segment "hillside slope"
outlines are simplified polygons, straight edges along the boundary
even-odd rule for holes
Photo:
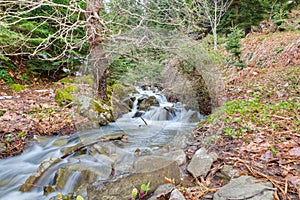
[[[228,101],[213,114],[206,119],[199,127],[196,133],[196,141],[200,142],[211,150],[217,152],[220,157],[219,161],[215,163],[214,170],[206,179],[213,180],[208,187],[220,187],[223,182],[217,179],[213,174],[225,164],[230,165],[239,170],[242,175],[246,174],[251,175],[264,181],[271,181],[277,190],[273,199],[300,199],[300,96],[300,33],[275,33],[267,35],[260,34],[250,35],[243,40],[243,47],[242,58],[248,66],[243,69],[233,66],[226,66],[224,70],[225,75],[224,79]]]

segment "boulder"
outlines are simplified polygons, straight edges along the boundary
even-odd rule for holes
[[[237,199],[258,200],[273,200],[273,194],[275,190],[270,182],[259,182],[254,178],[250,176],[241,176],[240,178],[234,179],[228,184],[223,187],[216,192],[213,197],[213,200],[218,200]]]
[[[66,191],[67,184],[72,185],[72,189],[76,190],[81,184],[87,183],[91,183],[95,181],[100,178],[105,179],[109,178],[112,172],[112,167],[113,163],[111,159],[105,156],[97,157],[97,159],[95,159],[87,155],[82,155],[75,158],[78,160],[77,163],[73,163],[69,165],[59,168],[56,174],[55,185],[60,189],[65,189]],[[73,179],[74,183],[70,182],[73,175]],[[71,192],[73,191],[68,191]]]
[[[169,158],[177,162],[179,166],[184,165],[186,162],[186,156],[185,152],[181,149],[179,150],[171,151],[163,154],[164,157]]]
[[[138,93],[135,88],[131,85],[129,85],[125,86],[120,84],[116,84],[112,86],[112,94],[111,101],[113,109],[112,113],[115,120],[117,119],[124,114],[129,112],[133,105],[133,103],[135,99],[135,97],[132,97],[128,98],[128,95]]]
[[[185,198],[181,192],[179,190],[175,189],[172,191],[170,198],[168,199],[171,200],[185,200]]]
[[[112,112],[110,107],[100,100],[95,99],[85,96],[82,96],[78,97],[78,103],[77,112],[81,115],[89,119],[89,121],[90,121],[94,123],[93,127],[102,126],[106,125],[113,120]]]
[[[151,106],[159,106],[159,103],[155,96],[151,96],[149,97],[145,95],[141,97],[138,100],[138,109],[141,110],[149,110]]]
[[[208,154],[206,149],[204,148],[200,148],[202,149],[197,150],[192,159],[190,163],[187,168],[188,172],[190,172],[194,177],[198,177],[204,175],[205,177],[209,171],[213,162],[217,159],[217,155],[214,153]]]
[[[148,199],[151,200],[157,200],[158,198],[162,199],[161,198],[169,199],[172,191],[176,188],[175,187],[173,184],[164,184],[162,185],[161,185],[156,189],[151,198]]]
[[[158,186],[164,184],[164,177],[174,178],[175,182],[179,184],[180,178],[180,170],[178,166],[177,162],[162,157],[154,156],[145,156],[139,158],[134,164],[135,169],[135,173],[128,175],[124,175],[111,181],[106,182],[98,181],[93,184],[89,185],[87,188],[88,199],[93,200],[99,199],[100,196],[102,200],[103,199],[118,200],[127,200],[130,198],[132,190],[135,188],[140,188],[141,185],[150,182],[150,190],[148,193],[155,191]]]

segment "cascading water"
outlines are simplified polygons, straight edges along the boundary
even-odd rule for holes
[[[75,185],[84,181],[80,172],[87,170],[95,171],[98,180],[101,179],[105,180],[109,179],[114,168],[115,174],[122,173],[130,173],[132,169],[132,164],[135,159],[135,154],[138,148],[141,155],[156,153],[167,146],[172,146],[182,148],[186,146],[190,135],[201,115],[194,111],[186,110],[182,104],[178,102],[174,103],[168,102],[166,98],[163,94],[147,90],[143,90],[137,87],[138,94],[131,94],[131,98],[134,100],[131,112],[124,115],[115,122],[101,128],[87,131],[79,132],[71,136],[67,136],[47,137],[41,138],[21,155],[6,159],[0,160],[0,199],[16,199],[20,200],[45,199],[49,199],[54,196],[60,191],[64,194],[73,192]],[[99,138],[112,137],[121,134],[125,134],[128,139],[128,143],[123,143],[119,142],[97,143],[87,151],[79,155],[72,155],[65,159],[60,160],[51,165],[47,165],[46,159],[54,160],[61,157],[65,153],[66,149],[71,148],[79,144],[86,144]],[[24,193],[19,191],[20,186],[31,176],[32,177],[36,171],[40,173],[35,184],[29,191]],[[146,109],[140,110],[142,99],[154,99],[154,103]],[[43,186],[52,185],[56,192],[44,196]],[[65,174],[69,173],[65,181],[65,185],[61,186],[56,183],[58,178],[63,179],[65,178],[59,174]],[[63,171],[66,169],[70,171]]]

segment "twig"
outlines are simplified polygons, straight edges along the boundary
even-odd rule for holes
[[[60,157],[62,159],[63,159],[83,149],[89,146],[91,146],[100,142],[107,142],[112,141],[121,140],[125,138],[125,134],[123,134],[121,135],[113,138],[101,139],[103,140],[98,140],[94,142],[83,145],[72,151],[68,153],[67,153]]]
[[[275,182],[277,181],[273,179],[263,173],[256,170],[254,172],[254,169],[247,164],[246,161],[243,160],[239,158],[234,158],[238,161],[236,162],[240,162],[244,164],[247,168],[254,176],[258,176],[263,177],[270,181],[276,188],[280,190],[283,194],[284,195],[289,199],[290,199],[287,195],[287,193],[285,193],[284,189],[283,189],[279,186],[280,185]]]
[[[147,127],[147,125],[148,125],[146,121],[143,117],[140,117]]]

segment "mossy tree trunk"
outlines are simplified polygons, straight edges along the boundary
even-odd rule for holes
[[[99,13],[103,4],[102,0],[87,0],[87,10],[86,14],[87,24],[87,28],[89,39],[89,52],[90,50],[89,62],[92,67],[93,74],[94,80],[93,88],[95,96],[104,100],[108,100],[106,91],[107,87],[106,83],[108,62],[106,56],[103,46],[103,40],[101,36],[101,20],[99,16]]]

